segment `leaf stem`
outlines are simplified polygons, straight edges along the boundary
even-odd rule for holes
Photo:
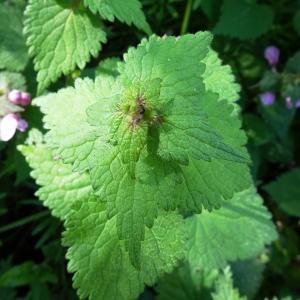
[[[185,12],[181,28],[181,35],[185,35],[183,34],[187,33],[189,25],[191,13],[193,4],[193,0],[187,0],[186,9],[185,7]]]

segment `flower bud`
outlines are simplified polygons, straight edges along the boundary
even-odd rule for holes
[[[275,66],[278,64],[280,55],[280,50],[275,46],[270,46],[266,48],[264,54],[265,59],[268,61],[269,65],[274,67]]]
[[[30,94],[25,92],[21,92],[21,98],[20,103],[22,106],[26,106],[30,104],[31,100]]]
[[[24,119],[20,119],[18,120],[17,129],[21,132],[25,132],[28,127],[28,122]]]
[[[262,105],[267,106],[269,106],[273,104],[275,100],[275,94],[272,92],[266,92],[262,94],[258,97],[260,97],[260,102],[261,100]]]
[[[21,92],[18,90],[14,90],[16,89],[12,90],[8,93],[8,100],[14,104],[19,105],[21,102]]]
[[[18,115],[11,113],[2,118],[0,122],[0,140],[5,141],[9,141],[14,135],[17,129],[18,125],[19,118]]]

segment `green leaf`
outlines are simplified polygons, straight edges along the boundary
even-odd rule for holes
[[[151,285],[165,272],[171,272],[177,261],[183,257],[184,242],[184,238],[182,218],[174,213],[161,213],[156,220],[154,225],[151,229],[147,229],[141,251],[141,272],[134,268],[130,262],[128,254],[125,250],[124,242],[120,241],[117,234],[117,221],[115,217],[108,221],[105,209],[105,205],[98,200],[89,199],[88,201],[81,201],[75,204],[66,224],[67,230],[64,236],[64,243],[70,247],[66,256],[70,261],[68,267],[69,271],[76,272],[73,279],[75,288],[78,288],[78,293],[81,298],[88,298],[92,300],[129,299],[136,299],[143,289],[145,284]]]
[[[206,67],[203,77],[204,82],[207,89],[219,95],[219,100],[225,100],[229,103],[234,104],[239,98],[239,93],[241,89],[240,85],[236,83],[235,78],[229,65],[223,65],[216,52],[211,49],[208,54],[204,60]],[[238,109],[237,104],[235,108],[236,112]]]
[[[128,85],[133,82],[159,79],[159,96],[153,104],[156,108],[154,113],[157,117],[162,119],[159,129],[160,141],[158,148],[158,154],[167,160],[176,159],[183,163],[187,163],[189,156],[199,159],[209,160],[213,157],[222,157],[229,160],[245,162],[246,158],[228,145],[223,143],[222,138],[207,121],[207,114],[202,108],[202,102],[214,101],[213,96],[209,93],[205,94],[204,86],[202,83],[202,77],[205,70],[204,65],[205,61],[201,61],[207,56],[209,49],[209,43],[212,37],[207,33],[198,33],[194,35],[186,35],[177,39],[170,37],[159,38],[155,37],[151,37],[148,42],[144,41],[137,49],[131,49],[125,56],[125,65],[122,74],[124,84]],[[190,49],[187,55],[185,50],[187,47]],[[135,67],[138,65],[142,66],[139,68]],[[168,50],[173,48],[173,52]],[[209,79],[208,82],[214,81]]]
[[[273,22],[274,16],[273,12],[270,6],[253,3],[250,3],[245,0],[224,0],[224,3],[221,9],[221,16],[219,20],[214,29],[214,33],[224,35],[235,38],[243,39],[253,39],[257,38],[268,31],[271,27]]]
[[[299,74],[300,74],[300,51],[297,51],[293,56],[289,58],[286,64],[285,69],[288,72]]]
[[[144,31],[149,34],[151,33],[150,27],[145,18],[140,1],[136,0],[127,0],[126,2],[122,0],[84,0],[84,4],[90,8],[93,13],[99,12],[102,18],[113,22],[115,17],[120,21],[129,25],[134,24],[138,28]]]
[[[64,163],[72,164],[74,171],[79,172],[89,170],[93,187],[100,199],[107,203],[107,213],[109,219],[116,217],[118,238],[123,241],[131,261],[136,267],[140,267],[140,248],[145,236],[145,230],[152,227],[160,209],[169,211],[179,208],[187,212],[200,212],[203,207],[210,209],[221,206],[223,199],[230,199],[234,193],[248,188],[251,183],[248,167],[248,155],[245,148],[246,138],[240,128],[240,123],[232,105],[235,99],[237,90],[229,69],[222,66],[215,54],[209,55],[211,37],[209,33],[199,33],[178,38],[153,36],[148,40],[143,40],[136,49],[131,48],[124,57],[125,62],[118,65],[120,76],[98,76],[94,82],[88,79],[75,81],[75,88],[68,88],[35,100],[45,115],[46,144],[53,150],[54,156],[61,157]],[[217,77],[204,69],[207,62],[207,68],[222,72],[228,81],[224,97]]]
[[[247,300],[247,298],[245,297],[240,296],[239,292],[238,290],[234,288],[233,283],[231,269],[228,267],[224,269],[223,273],[218,279],[215,284],[215,291],[212,295],[212,299],[215,300]]]
[[[32,169],[31,176],[36,179],[37,184],[41,186],[36,194],[44,203],[48,207],[51,209],[53,215],[61,219],[65,219],[70,211],[71,206],[74,202],[79,200],[83,201],[86,199],[93,197],[92,189],[89,175],[86,173],[82,173],[72,172],[72,167],[69,165],[63,164],[58,158],[53,156],[50,150],[43,144],[32,145],[19,146],[19,150],[22,152]]]
[[[201,1],[200,5],[203,11],[207,16],[210,20],[210,21],[215,22],[219,16],[221,4],[222,4],[222,0],[201,0]]]
[[[131,262],[138,267],[140,264],[140,252],[141,242],[145,237],[145,227],[151,228],[157,215],[160,207],[167,209],[174,209],[176,204],[174,200],[175,196],[174,192],[176,184],[176,168],[170,163],[165,163],[157,157],[147,157],[144,152],[135,167],[134,178],[128,170],[125,164],[122,160],[122,155],[118,148],[114,151],[111,147],[100,147],[94,154],[96,156],[91,158],[91,177],[93,186],[100,198],[107,202],[107,211],[109,218],[116,215],[117,224],[116,222],[118,236],[121,240],[125,240],[125,247],[129,252]]]
[[[57,0],[50,0],[46,3],[41,0],[31,0],[26,8],[25,17],[25,32],[27,36],[27,42],[30,47],[30,53],[34,58],[35,68],[38,73],[37,79],[39,84],[39,92],[43,91],[51,82],[55,82],[62,74],[67,75],[77,67],[83,69],[92,56],[96,57],[101,49],[101,43],[106,43],[106,35],[100,20],[79,5],[77,1],[72,4],[65,0],[55,1]]]
[[[270,195],[274,201],[278,204],[281,209],[287,213],[292,216],[300,217],[300,192],[299,188],[300,180],[300,169],[295,169],[291,171],[284,174],[279,177],[273,182],[267,184],[264,188]]]
[[[178,268],[171,274],[167,274],[161,279],[159,281],[157,288],[158,295],[157,300],[195,300],[199,299],[199,295],[201,291],[201,286],[200,282],[194,282],[188,266],[185,266]]]
[[[262,200],[255,192],[253,188],[235,195],[233,199],[227,203],[219,210],[210,213],[205,211],[201,214],[192,216],[187,220],[186,224],[190,239],[188,243],[188,260],[193,269],[201,268],[208,269],[221,268],[225,267],[228,261],[234,261],[238,259],[248,259],[256,256],[263,250],[264,246],[274,241],[277,237],[276,230],[271,220],[271,215],[263,205]]]
[[[46,140],[48,145],[55,150],[55,155],[59,155],[65,163],[73,164],[75,170],[81,171],[88,169],[88,158],[91,153],[99,134],[105,136],[109,133],[109,113],[113,110],[113,106],[115,95],[119,92],[120,88],[117,81],[116,83],[113,78],[103,78],[98,77],[95,82],[89,79],[78,79],[75,83],[75,88],[70,87],[65,89],[60,90],[57,94],[50,94],[36,99],[34,103],[40,107],[45,116],[44,120],[45,124],[45,128],[50,130],[46,135]],[[95,117],[102,129],[91,126],[88,122],[86,113],[87,109],[91,104],[95,103],[99,99],[101,99],[100,111],[97,111]]]
[[[263,281],[263,272],[266,266],[258,259],[253,259],[251,260],[237,261],[231,264],[231,268],[233,276],[234,286],[238,288],[240,292],[240,294],[246,296],[249,300],[254,298],[260,287]]]
[[[181,208],[189,211],[200,212],[202,207],[209,210],[220,207],[223,199],[231,199],[235,193],[247,189],[251,184],[251,180],[247,164],[243,164],[227,160],[223,158],[215,158],[210,161],[191,159],[188,166],[182,167],[183,175],[183,186],[178,186],[178,191],[179,197],[186,200],[180,202]],[[246,149],[243,147],[246,143],[246,137],[240,130],[241,125],[237,115],[233,115],[233,105],[228,105],[223,101],[216,102],[210,99],[211,101],[203,102],[202,110],[206,111],[209,117],[207,121],[209,125],[213,126],[223,136],[225,144],[230,144],[235,149],[239,150],[242,155],[246,156]],[[222,174],[222,180],[219,179],[220,174]]]
[[[0,11],[0,41],[1,39],[0,47],[0,69],[6,69],[10,71],[23,71],[28,61],[27,46],[26,48],[25,39],[22,33],[23,26],[22,21],[22,10],[12,6],[2,3],[1,2]]]
[[[17,287],[24,286],[29,284],[44,283],[57,283],[57,279],[55,275],[51,269],[46,265],[37,265],[31,261],[27,261],[19,265],[16,265],[12,267],[7,271],[0,275],[0,287]]]

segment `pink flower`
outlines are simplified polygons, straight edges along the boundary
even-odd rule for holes
[[[25,132],[28,127],[28,123],[27,121],[23,119],[19,119],[18,122],[17,129],[21,132]]]
[[[21,99],[21,92],[18,90],[14,90],[16,89],[12,90],[8,93],[8,100],[13,103],[17,105],[19,105],[21,101],[22,97]]]
[[[18,125],[19,117],[15,114],[11,113],[2,118],[0,122],[0,140],[5,141],[5,142],[10,140],[14,135],[17,129]]]
[[[275,100],[275,94],[272,92],[266,92],[264,93],[260,95],[259,95],[261,103],[265,106],[269,106],[273,104]]]
[[[30,94],[26,92],[22,92],[14,89],[15,90],[11,90],[8,94],[8,97],[9,101],[17,105],[19,105],[26,106],[30,104],[31,100]]]
[[[30,104],[31,100],[30,94],[25,92],[21,92],[21,98],[20,103],[22,106],[26,106]]]
[[[5,117],[0,120],[0,140],[4,141],[8,141],[13,138],[17,130],[21,132],[25,132],[28,127],[28,124],[26,120],[22,119],[19,115],[12,113],[11,114],[7,114]]]
[[[272,67],[273,65],[273,67],[277,65],[279,61],[280,54],[280,50],[275,46],[269,46],[265,49],[264,56],[265,58]]]

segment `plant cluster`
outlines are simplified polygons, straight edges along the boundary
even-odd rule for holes
[[[299,299],[299,262],[300,170],[299,143],[300,71],[299,66],[300,56],[294,43],[300,33],[300,7],[296,0],[287,8],[287,0],[272,1],[238,0],[99,0],[72,1],[68,0],[11,0],[0,3],[0,153],[1,157],[0,184],[0,212],[5,225],[0,226],[1,246],[5,250],[0,262],[0,298],[9,299],[142,299],[178,300],[193,299],[233,300],[256,299]],[[280,22],[288,16],[292,21],[285,25]]]

